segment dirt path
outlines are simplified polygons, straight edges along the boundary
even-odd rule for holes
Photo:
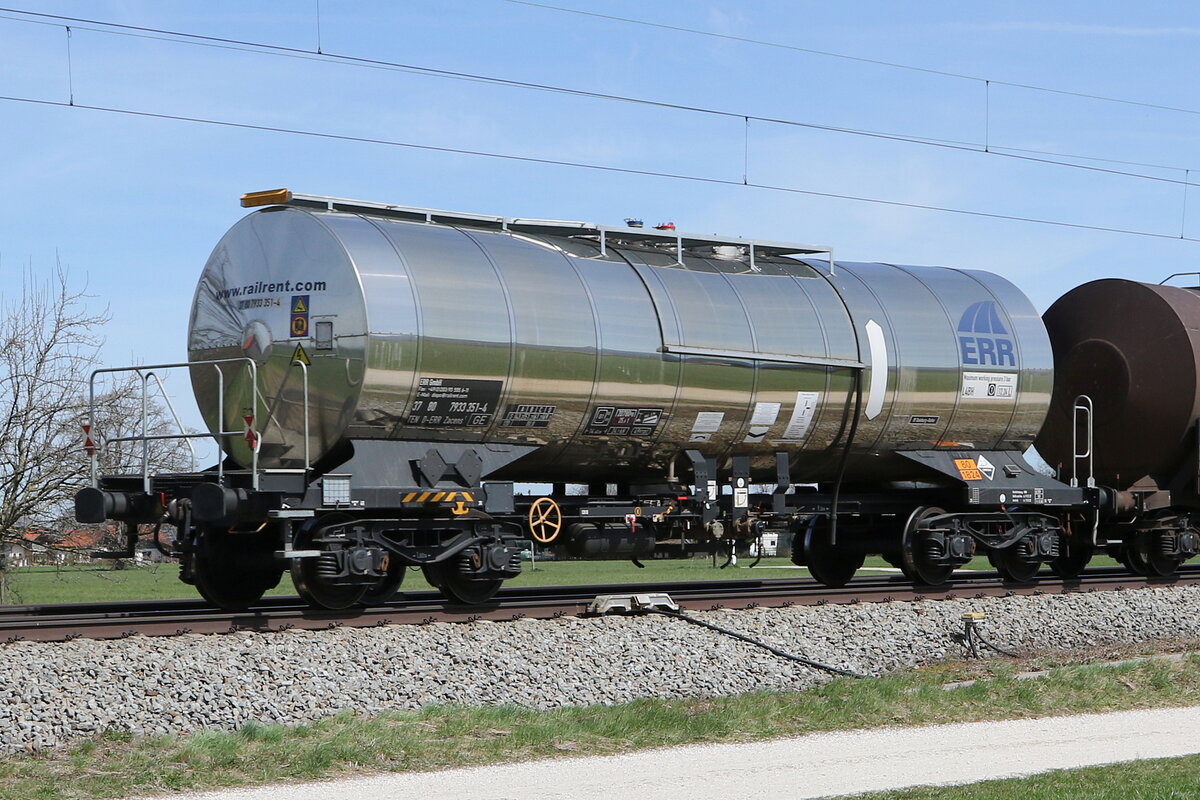
[[[962,783],[1106,763],[1200,753],[1200,706],[1051,718],[827,733],[741,745],[703,745],[640,752],[623,756],[564,759],[429,773],[408,773],[342,781],[185,795],[191,800],[393,800],[400,797],[429,800],[592,800],[601,798],[651,800],[732,800],[739,798],[794,800],[926,784]]]

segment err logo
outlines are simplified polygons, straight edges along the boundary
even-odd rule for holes
[[[969,306],[961,318],[957,327],[962,365],[1016,366],[1014,343],[1000,318],[995,301],[980,301]]]

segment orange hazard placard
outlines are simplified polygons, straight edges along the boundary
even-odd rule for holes
[[[968,458],[966,459],[954,459],[954,464],[959,472],[962,479],[966,481],[978,481],[983,479],[982,474],[977,465],[975,459]]]

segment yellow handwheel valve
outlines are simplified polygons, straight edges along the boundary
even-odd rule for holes
[[[541,497],[531,505],[528,515],[528,522],[530,533],[533,539],[542,544],[551,544],[558,536],[562,527],[562,515],[560,507],[551,497]]]

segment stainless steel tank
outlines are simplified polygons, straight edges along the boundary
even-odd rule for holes
[[[1025,449],[1036,435],[1048,407],[1053,377],[1050,348],[1040,318],[1023,294],[1003,278],[979,271],[839,263],[832,272],[820,262],[751,254],[733,244],[681,251],[610,232],[606,241],[566,226],[511,230],[280,206],[249,214],[218,243],[201,276],[190,320],[189,357],[195,362],[247,356],[259,364],[257,401],[238,365],[192,367],[194,390],[208,425],[216,431],[219,395],[224,397],[225,430],[237,430],[248,415],[262,432],[261,465],[301,467],[305,448],[302,373],[292,359],[309,362],[308,452],[314,462],[351,438],[541,445],[494,477],[557,482],[660,480],[683,449],[696,449],[724,464],[731,455],[749,454],[756,477],[774,478],[776,451],[791,453],[793,481],[825,480],[834,474],[855,404],[855,376],[861,375],[859,421],[848,472],[850,479],[904,477],[906,460],[887,457],[895,450],[952,447]],[[243,465],[249,462],[248,442],[229,436],[226,450]]]

